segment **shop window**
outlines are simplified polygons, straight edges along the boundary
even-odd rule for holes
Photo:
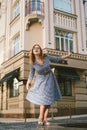
[[[10,86],[10,95],[8,96],[13,97],[17,97],[19,94],[19,89],[18,84],[19,82],[17,78],[13,78],[12,80],[8,81],[8,86]]]
[[[57,9],[65,12],[72,13],[72,0],[54,0],[54,9]]]
[[[14,42],[14,54],[16,55],[20,50],[20,36],[16,36],[18,37],[15,37]]]
[[[70,79],[66,79],[60,78],[62,79],[58,79],[58,81],[62,95],[63,96],[72,96],[72,81]]]
[[[55,49],[63,51],[68,51],[69,48],[72,52],[74,51],[73,48],[73,33],[64,31],[61,31],[56,29],[55,32]]]

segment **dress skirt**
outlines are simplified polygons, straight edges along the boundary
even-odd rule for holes
[[[51,72],[46,75],[39,75],[39,73],[36,77],[36,79],[34,83],[34,86],[30,88],[27,94],[26,99],[31,102],[38,105],[50,105],[55,103],[56,100],[57,102],[57,100],[62,98],[62,97],[59,86],[56,79],[54,74],[52,73],[54,72]]]

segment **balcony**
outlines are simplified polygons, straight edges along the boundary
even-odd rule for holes
[[[41,22],[43,20],[44,14],[44,3],[39,1],[30,1],[26,0],[25,5],[25,13],[26,21],[29,26],[34,22]]]
[[[55,10],[54,13],[54,26],[57,27],[65,29],[72,31],[77,32],[77,16],[73,14],[70,14],[58,11]]]

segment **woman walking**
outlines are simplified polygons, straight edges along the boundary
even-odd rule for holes
[[[69,57],[71,54],[69,51],[68,54],[64,56],[59,57],[55,56],[54,56],[43,54],[41,47],[40,48],[39,44],[35,44],[32,48],[30,55],[30,71],[28,79],[26,86],[26,88],[28,91],[28,93],[26,97],[27,100],[35,104],[40,105],[40,110],[38,122],[39,125],[48,125],[50,124],[47,119],[49,111],[50,105],[54,104],[57,100],[62,98],[58,83],[57,82],[57,81],[52,71],[51,72],[50,62],[54,62],[57,63]],[[35,79],[34,86],[31,88],[30,89],[32,82],[33,78],[36,70],[37,73],[36,80]]]

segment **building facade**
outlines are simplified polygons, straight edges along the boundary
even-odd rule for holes
[[[39,106],[31,103],[26,100],[26,93],[27,95],[26,86],[26,82],[28,78],[29,70],[29,52],[33,45],[37,43],[43,48],[43,52],[52,55],[59,56],[67,54],[68,48],[73,52],[70,58],[67,59],[62,62],[57,64],[55,63],[51,63],[52,68],[56,68],[54,72],[59,84],[61,92],[63,97],[61,101],[58,101],[53,105],[49,115],[49,117],[53,111],[55,115],[60,116],[72,114],[87,114],[87,11],[86,13],[87,7],[87,0],[4,0],[0,0],[0,58],[0,117],[17,117],[21,118],[25,117],[37,117],[39,113]],[[36,73],[34,79],[35,81]]]

